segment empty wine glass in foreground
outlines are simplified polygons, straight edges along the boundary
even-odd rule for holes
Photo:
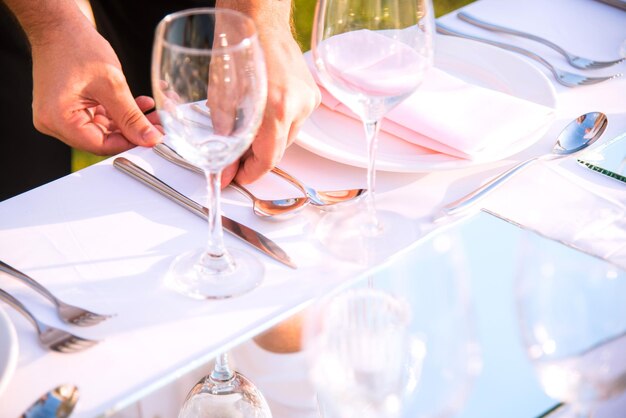
[[[178,417],[181,418],[272,418],[270,410],[265,399],[259,390],[244,376],[237,372],[230,369],[227,354],[221,354],[216,360],[214,368],[211,374],[201,379],[192,389],[185,400]]]
[[[152,59],[152,86],[160,119],[170,141],[178,153],[205,171],[208,188],[209,239],[206,247],[180,256],[172,263],[166,282],[182,293],[195,298],[223,298],[235,296],[251,290],[261,282],[263,275],[263,265],[253,256],[244,251],[224,248],[220,206],[221,171],[239,158],[250,145],[260,125],[265,106],[267,86],[265,64],[253,20],[240,13],[226,9],[198,8],[167,15],[157,26]],[[202,115],[191,108],[198,104],[206,105],[211,112]]]
[[[367,191],[361,205],[352,206],[326,215],[317,226],[317,235],[329,250],[340,257],[371,264],[385,258],[416,239],[419,232],[410,221],[395,213],[376,210],[375,191],[375,165],[378,134],[383,117],[393,108],[414,92],[422,81],[427,70],[432,66],[434,16],[431,0],[402,1],[380,0],[365,2],[358,0],[320,0],[316,7],[312,39],[312,56],[319,79],[325,88],[360,118],[364,123],[368,160]]]
[[[528,232],[523,235],[516,287],[519,320],[523,340],[529,357],[534,366],[540,382],[548,395],[569,405],[560,416],[589,418],[598,403],[622,393],[626,388],[626,286],[626,271],[604,261]]]

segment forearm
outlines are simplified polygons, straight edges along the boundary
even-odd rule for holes
[[[75,2],[75,0],[3,0],[8,7],[15,15],[26,34],[31,45],[40,45],[54,40],[56,35],[84,25],[89,23]]]

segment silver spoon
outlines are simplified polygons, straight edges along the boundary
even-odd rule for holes
[[[21,415],[20,418],[66,418],[70,416],[79,398],[79,392],[76,386],[69,384],[65,384],[56,387],[42,396]]]
[[[275,217],[286,218],[297,213],[309,203],[309,199],[305,197],[269,200],[259,199],[244,187],[234,181],[229,185],[239,192],[251,199],[253,203],[253,210],[256,215],[262,217]],[[163,142],[154,146],[154,151],[162,157],[182,167],[201,174],[204,174],[203,170],[187,161],[174,150]]]
[[[515,173],[530,164],[538,160],[553,160],[563,158],[567,156],[572,155],[586,148],[597,140],[603,133],[608,123],[606,115],[600,112],[592,112],[580,116],[568,124],[559,135],[555,144],[550,153],[534,157],[520,163],[496,177],[476,190],[461,198],[443,207],[442,211],[444,215],[453,215],[463,210],[472,205],[508,179]]]
[[[311,204],[323,210],[331,210],[333,205],[344,202],[351,201],[362,195],[365,191],[365,189],[353,189],[329,191],[318,191],[303,183],[288,173],[278,167],[273,167],[272,172],[284,178],[303,192],[309,199]]]
[[[230,184],[232,188],[251,199],[253,203],[253,211],[257,216],[266,217],[274,217],[279,216],[283,219],[287,214],[292,215],[298,212],[309,203],[308,199],[305,197],[291,198],[268,200],[260,199],[251,193],[250,191],[233,180]]]

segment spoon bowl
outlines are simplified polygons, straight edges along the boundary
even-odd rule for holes
[[[576,119],[568,124],[558,136],[557,141],[552,150],[552,154],[563,156],[569,155],[581,151],[597,141],[603,133],[608,123],[608,119],[603,113],[597,112],[592,112],[580,116]]]
[[[66,418],[70,416],[79,398],[79,392],[76,386],[69,384],[64,384],[56,387],[43,395],[22,414],[20,418],[34,417],[51,418]]]
[[[329,191],[318,191],[300,181],[293,176],[278,167],[273,167],[272,172],[283,178],[303,192],[308,197],[310,204],[322,210],[329,211],[334,210],[336,205],[342,203],[354,201],[359,197],[364,194],[365,189],[353,189]]]
[[[449,215],[453,215],[462,211],[471,206],[508,179],[515,173],[530,164],[538,160],[553,160],[563,158],[577,153],[585,149],[599,139],[604,132],[608,123],[607,116],[600,112],[591,112],[582,115],[570,122],[561,132],[558,136],[555,144],[550,153],[531,158],[520,163],[499,175],[476,190],[449,204],[443,207],[441,213],[435,221],[442,219]]]
[[[268,217],[284,219],[297,213],[309,203],[309,199],[305,197],[290,198],[267,200],[258,198],[247,189],[236,182],[232,181],[230,186],[242,194],[248,197],[253,203],[253,210],[256,215],[262,217]]]

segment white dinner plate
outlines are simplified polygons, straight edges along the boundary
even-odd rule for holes
[[[15,329],[6,312],[0,307],[0,397],[14,373],[18,358],[18,343]]]
[[[556,94],[550,79],[538,69],[517,55],[489,45],[450,36],[437,35],[436,39],[435,66],[470,83],[502,92],[552,108],[556,108]],[[470,161],[435,152],[407,142],[385,132],[380,133],[376,164],[378,170],[400,172],[417,172],[460,168],[504,159],[529,147],[542,138],[551,123],[540,126],[530,135],[516,139],[511,146],[497,150],[488,150]],[[361,122],[320,105],[303,125],[296,141],[302,147],[323,157],[346,164],[361,167],[367,167],[364,133]]]

